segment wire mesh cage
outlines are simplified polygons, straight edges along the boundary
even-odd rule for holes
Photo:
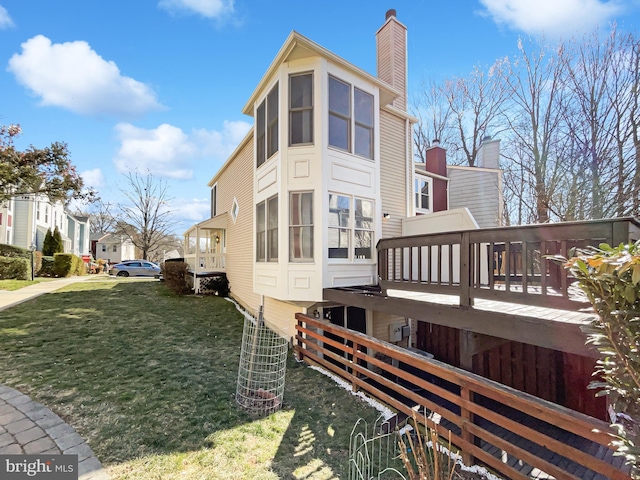
[[[284,390],[288,341],[275,333],[264,324],[261,314],[257,320],[245,317],[236,393],[236,402],[243,408],[252,413],[260,415],[267,415],[281,409]]]

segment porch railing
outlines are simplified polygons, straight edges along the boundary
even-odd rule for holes
[[[299,359],[321,366],[350,383],[354,391],[363,391],[389,405],[402,414],[438,430],[441,435],[448,437],[448,431],[452,431],[452,442],[460,449],[465,463],[470,466],[477,460],[511,479],[528,479],[537,471],[545,472],[555,478],[577,480],[584,478],[608,478],[616,480],[629,479],[622,457],[612,457],[610,427],[604,422],[456,368],[362,334],[297,313],[295,350]]]
[[[193,271],[199,272],[226,271],[226,255],[222,253],[201,253],[199,254],[191,254],[185,255],[185,261]]]
[[[383,290],[394,289],[459,296],[461,306],[471,306],[476,298],[556,308],[576,309],[587,302],[570,288],[574,278],[558,263],[548,257],[555,255],[570,256],[571,249],[607,243],[613,245],[638,239],[640,228],[640,220],[632,218],[469,230],[456,232],[381,239],[377,246],[379,283]]]

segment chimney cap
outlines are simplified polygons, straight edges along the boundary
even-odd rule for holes
[[[386,12],[385,19],[386,20],[387,20],[391,17],[396,17],[396,10],[394,9],[390,9]]]

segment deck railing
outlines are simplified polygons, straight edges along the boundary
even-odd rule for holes
[[[295,351],[299,359],[321,366],[350,383],[354,391],[363,391],[389,405],[400,413],[438,430],[446,439],[452,431],[452,442],[461,450],[464,461],[468,466],[478,461],[512,479],[528,479],[536,473],[544,472],[558,479],[607,478],[618,480],[629,479],[622,457],[612,457],[610,429],[606,423],[481,377],[373,338],[302,314],[297,314]]]
[[[569,256],[572,249],[606,243],[613,245],[637,239],[640,228],[640,220],[631,218],[581,222],[572,222],[483,229],[382,239],[377,245],[379,283],[383,290],[397,289],[459,296],[461,306],[471,306],[476,298],[556,308],[576,309],[585,304],[585,299],[573,294],[571,287],[573,279],[560,263],[549,258],[555,255]]]

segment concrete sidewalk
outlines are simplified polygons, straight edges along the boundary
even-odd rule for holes
[[[73,283],[85,281],[91,278],[96,278],[96,276],[85,275],[87,276],[77,276],[42,282],[13,291],[0,290],[0,311],[4,310],[13,306],[41,295],[47,293],[57,290],[65,286]]]

